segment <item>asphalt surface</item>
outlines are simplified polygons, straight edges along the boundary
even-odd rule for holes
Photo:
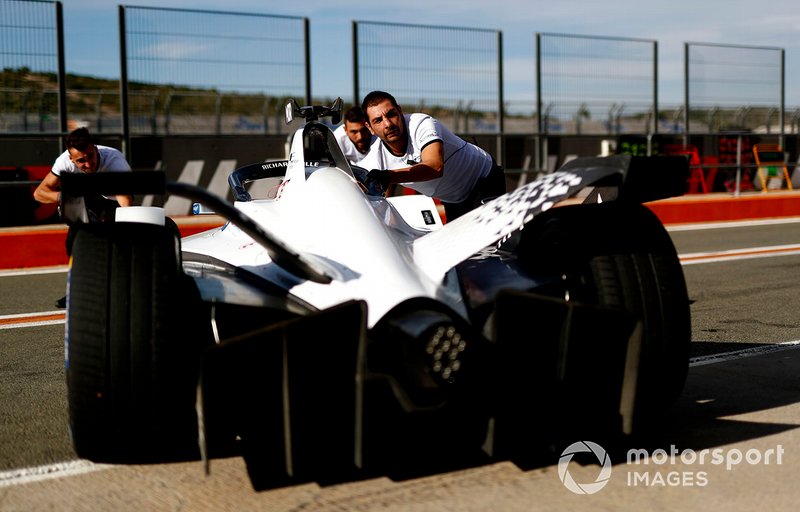
[[[0,510],[433,510],[755,510],[795,510],[800,491],[794,481],[800,465],[800,382],[800,351],[793,342],[800,340],[799,254],[790,248],[779,256],[763,248],[784,247],[800,240],[800,221],[787,223],[671,231],[680,254],[702,255],[683,267],[693,305],[693,358],[685,391],[663,424],[620,445],[602,447],[612,463],[604,473],[600,463],[585,453],[575,457],[562,475],[556,462],[523,469],[507,461],[397,481],[383,477],[328,486],[313,483],[254,493],[240,458],[212,461],[210,476],[204,474],[201,462],[136,466],[97,466],[75,460],[67,435],[63,359],[63,324],[0,329]],[[0,272],[0,320],[14,314],[53,311],[53,301],[62,295],[67,274],[61,273],[13,276]],[[593,494],[577,494],[569,489],[570,478],[580,486],[607,482]],[[649,453],[649,464],[626,461],[631,448]],[[726,260],[710,262],[721,250]]]

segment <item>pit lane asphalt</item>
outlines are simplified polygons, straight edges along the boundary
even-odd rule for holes
[[[103,468],[79,475],[74,466],[61,473],[68,476],[35,481],[39,465],[73,459],[66,433],[65,390],[63,380],[63,324],[0,331],[0,479],[0,508],[4,510],[104,510],[108,509],[187,510],[544,510],[719,510],[795,510],[800,491],[794,482],[800,463],[800,383],[800,350],[785,342],[800,340],[798,255],[684,266],[693,306],[693,356],[745,348],[762,354],[718,360],[694,360],[685,390],[666,423],[645,437],[631,440],[630,447],[668,453],[672,447],[684,454],[720,449],[723,459],[733,460],[738,453],[751,458],[734,465],[692,462],[687,455],[662,464],[639,465],[626,463],[625,451],[611,451],[612,471],[606,487],[592,495],[577,495],[565,488],[555,464],[525,470],[506,462],[397,482],[382,478],[325,487],[308,484],[259,493],[252,492],[240,458],[212,462],[210,477],[204,477],[200,463]],[[782,245],[800,240],[800,223],[671,233],[680,253]],[[52,310],[52,301],[62,294],[65,273],[33,276],[0,277],[0,313]],[[598,475],[598,465],[570,463],[568,473],[578,483],[594,482]],[[15,469],[34,467],[22,476],[11,475]],[[783,449],[779,465],[774,454]],[[763,459],[772,450],[771,464]]]

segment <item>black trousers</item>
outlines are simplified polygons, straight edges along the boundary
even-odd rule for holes
[[[458,203],[452,203],[442,202],[445,209],[446,218],[448,222],[457,218],[487,201],[506,193],[506,182],[503,167],[498,165],[493,159],[493,167],[488,175],[478,180],[469,195],[465,200]]]

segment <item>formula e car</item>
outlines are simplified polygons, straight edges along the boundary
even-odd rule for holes
[[[233,203],[189,184],[169,182],[158,171],[63,176],[64,213],[76,233],[68,281],[66,352],[70,434],[77,455],[94,461],[124,463],[201,459],[243,455],[255,488],[341,475],[369,474],[471,457],[522,460],[568,435],[629,434],[669,408],[685,384],[691,333],[689,303],[681,266],[667,231],[642,202],[683,193],[688,167],[683,157],[642,158],[626,155],[580,158],[543,177],[496,198],[446,224],[431,199],[420,195],[385,196],[366,170],[348,164],[323,117],[339,123],[342,102],[328,106],[287,106],[287,122],[301,117],[306,123],[293,134],[288,160],[255,163],[235,170],[229,177]],[[211,211],[227,220],[224,226],[181,239],[173,221],[153,207],[119,208],[115,223],[82,223],[85,194],[169,194],[194,199],[198,212]]]

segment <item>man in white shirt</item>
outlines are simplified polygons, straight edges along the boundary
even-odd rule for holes
[[[115,148],[94,144],[87,128],[78,128],[65,137],[65,145],[67,150],[56,159],[49,174],[43,179],[34,192],[34,199],[41,203],[55,203],[60,201],[61,177],[63,173],[127,172],[132,171],[123,154]],[[114,208],[121,206],[126,207],[132,205],[133,198],[128,195],[119,195],[108,197],[98,195],[84,198],[89,219],[93,222],[114,221]],[[71,255],[71,247],[77,232],[71,225],[66,240],[67,255]],[[56,306],[63,309],[66,305],[66,296],[56,300]]]
[[[38,186],[34,193],[34,198],[41,203],[54,203],[59,201],[61,178],[62,173],[128,172],[132,171],[123,154],[115,148],[94,144],[89,133],[86,128],[78,128],[66,136],[65,141],[66,150],[55,161],[50,172]],[[89,211],[100,220],[104,220],[109,208],[120,206],[126,207],[132,205],[132,197],[128,195],[118,195],[112,198],[98,198],[94,203],[98,205],[95,211]],[[87,197],[87,209],[91,209],[91,201]],[[103,203],[102,199],[106,199],[109,203]]]
[[[338,127],[333,133],[344,155],[351,164],[358,164],[368,153],[371,145],[375,138],[366,126],[364,116],[360,107],[354,106],[345,113],[343,124]]]
[[[363,99],[362,108],[365,114],[367,127],[380,140],[371,146],[370,152],[358,165],[371,170],[367,182],[378,182],[384,190],[392,183],[400,183],[423,194],[440,200],[444,206],[447,220],[451,221],[483,203],[506,192],[505,176],[502,167],[498,166],[492,156],[480,148],[459,138],[437,120],[423,113],[404,114],[393,96],[383,91],[372,91]]]

